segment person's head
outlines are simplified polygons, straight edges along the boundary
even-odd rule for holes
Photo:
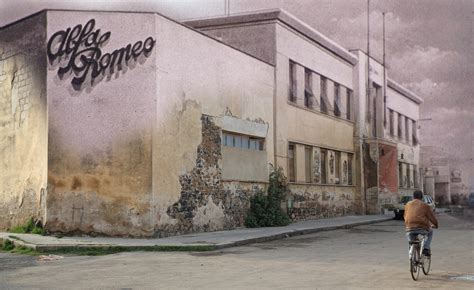
[[[416,190],[415,192],[414,190],[413,197],[414,199],[418,199],[421,200],[423,196],[423,195],[422,191],[418,190]]]

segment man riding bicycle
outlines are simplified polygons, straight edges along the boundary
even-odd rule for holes
[[[422,201],[423,195],[422,191],[415,191],[413,194],[413,200],[409,202],[405,205],[404,217],[406,230],[406,235],[409,242],[415,240],[418,234],[426,235],[427,237],[422,254],[429,256],[431,255],[430,246],[432,238],[433,233],[432,228],[438,228],[438,222],[434,214],[432,209],[428,205]]]

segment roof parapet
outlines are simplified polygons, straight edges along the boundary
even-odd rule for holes
[[[274,20],[279,21],[287,25],[338,56],[352,65],[357,64],[358,59],[346,49],[337,43],[327,37],[285,10],[283,9],[270,9],[272,10],[267,10],[248,12],[226,16],[220,16],[209,18],[191,19],[183,22],[186,24],[196,29],[219,26],[270,21]]]
[[[423,103],[423,99],[417,95],[393,80],[389,78],[387,80],[387,86],[395,90],[408,98],[418,104],[419,104]]]

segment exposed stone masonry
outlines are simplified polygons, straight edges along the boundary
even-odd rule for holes
[[[197,152],[196,165],[193,170],[180,176],[181,192],[180,199],[167,209],[167,214],[177,222],[166,226],[156,235],[163,236],[196,232],[230,229],[243,225],[244,219],[248,209],[251,195],[262,188],[257,185],[244,186],[230,182],[225,184],[222,180],[222,169],[220,163],[222,159],[221,144],[221,129],[213,123],[212,117],[202,115],[202,142],[198,147]]]

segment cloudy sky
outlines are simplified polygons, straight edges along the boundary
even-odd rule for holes
[[[432,145],[444,147],[446,151],[451,153],[464,172],[465,181],[474,186],[474,63],[474,0],[371,0],[371,52],[377,58],[382,59],[382,12],[386,12],[387,60],[390,77],[403,84],[421,96],[425,101],[421,108],[421,118],[432,118],[421,122],[421,145]],[[112,0],[108,1],[72,0],[41,1],[25,0],[0,0],[0,26],[45,8],[156,11],[177,19],[186,19],[222,15],[226,13],[226,2],[230,3],[230,14],[278,7],[283,8],[347,48],[366,48],[366,18],[367,0],[160,0],[138,1]]]

